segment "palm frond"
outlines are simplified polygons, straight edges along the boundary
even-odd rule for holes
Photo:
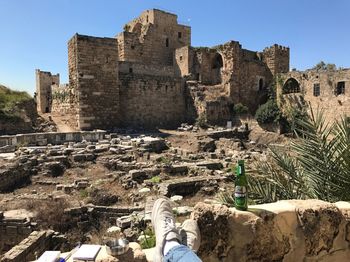
[[[318,110],[315,112],[310,108],[310,112],[308,116],[297,120],[296,139],[292,142],[290,147],[283,150],[279,150],[275,148],[271,148],[271,156],[268,161],[258,163],[250,176],[249,183],[252,194],[257,196],[258,201],[265,202],[272,202],[280,199],[303,198],[316,198],[328,201],[350,200],[350,124],[347,118],[343,117],[340,121],[330,124],[325,121],[323,110]]]

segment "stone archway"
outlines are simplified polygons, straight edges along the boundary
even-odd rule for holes
[[[300,84],[299,83],[296,79],[291,77],[285,82],[282,88],[282,94],[300,93],[301,92],[300,88]]]
[[[212,65],[212,69],[221,69],[223,66],[223,59],[221,54],[220,53],[216,53],[214,57]]]
[[[223,66],[223,59],[221,54],[219,53],[215,53],[215,55],[212,60],[211,66],[211,70],[212,74],[211,75],[212,83],[215,84],[219,84],[222,82],[222,78],[221,74]]]
[[[261,78],[259,80],[259,88],[258,86],[259,91],[263,91],[264,89],[264,80],[265,79]]]

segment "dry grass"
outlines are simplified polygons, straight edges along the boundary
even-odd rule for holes
[[[58,198],[59,199],[39,200],[27,200],[23,206],[26,210],[31,211],[36,214],[36,219],[39,223],[40,227],[44,229],[52,229],[60,232],[64,231],[66,222],[68,218],[64,213],[64,209],[68,208],[69,204],[66,199]]]

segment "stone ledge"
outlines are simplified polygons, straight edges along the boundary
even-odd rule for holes
[[[340,202],[333,204],[317,200],[285,200],[274,203],[261,205],[250,206],[248,211],[239,211],[233,208],[228,208],[222,205],[212,205],[201,203],[197,204],[191,216],[198,221],[202,236],[202,241],[199,254],[203,261],[292,261],[348,261],[350,254],[350,235],[349,231],[350,225],[349,213],[350,209],[350,203]]]

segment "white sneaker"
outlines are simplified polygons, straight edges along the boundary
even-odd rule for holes
[[[175,219],[173,215],[171,205],[169,200],[161,198],[154,203],[152,211],[152,220],[151,218],[153,228],[155,233],[156,240],[156,244],[154,258],[154,262],[162,262],[164,257],[163,252],[164,246],[166,241],[174,240],[180,243],[181,239],[175,224]]]
[[[196,220],[190,219],[186,219],[183,223],[180,230],[181,242],[182,244],[188,246],[192,251],[197,252],[200,246],[201,238],[200,231]]]

